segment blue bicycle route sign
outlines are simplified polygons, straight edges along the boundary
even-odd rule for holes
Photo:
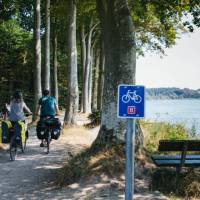
[[[143,118],[145,114],[145,88],[144,86],[130,85],[119,85],[118,88],[118,118]]]

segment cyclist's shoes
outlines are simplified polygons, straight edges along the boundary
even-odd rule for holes
[[[40,147],[44,147],[44,143],[42,142],[41,141]]]

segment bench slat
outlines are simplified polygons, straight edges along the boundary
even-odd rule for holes
[[[181,160],[153,160],[156,165],[159,166],[164,166],[168,167],[166,166],[176,167],[180,166]],[[184,166],[186,167],[195,166],[200,166],[200,160],[185,160]]]
[[[154,160],[180,160],[181,159],[181,155],[153,155],[152,158]],[[186,159],[190,160],[194,160],[197,159],[198,160],[199,159],[200,161],[200,155],[186,155]]]
[[[200,140],[160,140],[159,142],[159,146],[158,150],[161,151],[182,151],[184,147],[185,144],[187,144],[187,151],[200,151]]]

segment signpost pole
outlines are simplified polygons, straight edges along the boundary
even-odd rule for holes
[[[125,200],[131,200],[133,199],[134,189],[134,153],[135,135],[135,119],[129,118],[131,119],[128,119],[127,129],[126,136],[126,162],[125,179]]]
[[[135,145],[135,127],[136,123],[135,119],[144,117],[145,113],[145,87],[143,86],[131,85],[122,84],[118,86],[118,118],[123,118],[128,120],[125,138],[126,142],[126,157],[125,178],[125,200],[131,200],[133,199],[134,189],[134,157],[135,151],[134,153]]]

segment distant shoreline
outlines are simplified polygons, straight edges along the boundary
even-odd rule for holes
[[[173,87],[171,88],[146,88],[146,99],[151,100],[167,100],[190,99],[200,99],[200,89],[195,90],[186,88],[182,89]]]
[[[158,98],[146,98],[146,100],[200,100],[200,98],[179,98],[175,99],[165,98],[160,99]]]

